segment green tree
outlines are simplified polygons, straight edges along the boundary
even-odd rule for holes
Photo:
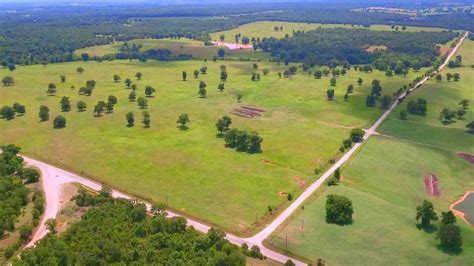
[[[360,78],[358,78],[358,82],[357,80],[358,85],[362,85],[363,84],[363,80]]]
[[[350,137],[353,143],[354,142],[358,142],[362,141],[365,134],[365,132],[360,128],[353,128],[350,133]]]
[[[391,103],[392,103],[392,97],[388,95],[384,95],[381,100],[381,104],[383,109],[387,109],[389,108]]]
[[[182,80],[185,81],[186,81],[187,77],[187,72],[186,71],[182,71]]]
[[[422,205],[416,207],[416,219],[417,221],[421,220],[421,227],[427,229],[431,226],[431,221],[437,221],[438,217],[435,211],[432,203],[426,200],[424,200],[422,204]]]
[[[132,84],[132,80],[130,78],[126,78],[124,82],[126,84],[127,88],[130,88]]]
[[[467,109],[469,105],[469,100],[467,99],[462,99],[459,103],[459,104],[463,109]]]
[[[189,117],[187,113],[182,113],[178,118],[177,123],[181,125],[179,127],[182,129],[186,129],[187,127],[186,125],[191,122],[190,121]]]
[[[55,219],[51,218],[49,219],[45,222],[45,224],[46,226],[50,233],[55,234],[56,231],[55,231],[57,223]]]
[[[225,89],[225,84],[224,83],[220,83],[218,86],[218,90],[221,92],[223,92]]]
[[[136,99],[136,95],[135,91],[131,91],[128,98],[129,98],[129,101],[135,101]]]
[[[105,111],[106,107],[106,103],[104,101],[100,101],[95,105],[94,110],[94,114],[97,118],[98,117],[102,116],[102,113]]]
[[[139,80],[141,80],[143,76],[144,75],[140,72],[137,72],[135,75],[135,77]]]
[[[47,92],[49,95],[54,95],[57,91],[56,85],[52,83],[49,83],[48,87]]]
[[[225,71],[221,71],[221,78],[220,76],[221,81],[227,81],[228,76],[227,71],[223,70]]]
[[[352,201],[347,198],[346,197],[334,194],[327,195],[326,206],[326,219],[327,223],[332,223],[340,225],[343,225],[352,223],[352,219],[353,211]]]
[[[201,98],[205,98],[207,94],[207,93],[206,89],[205,89],[207,85],[206,84],[204,81],[200,81],[199,85],[199,89],[198,93]]]
[[[23,105],[19,103],[14,103],[13,106],[14,111],[19,115],[24,115],[26,112],[26,107]]]
[[[444,225],[451,224],[455,224],[456,222],[456,218],[453,212],[451,211],[447,211],[449,212],[442,212],[441,215],[441,223]]]
[[[459,81],[461,77],[460,73],[454,73],[453,76],[454,81],[457,82]]]
[[[80,67],[79,66],[76,70],[77,73],[80,74],[84,73],[85,69],[84,71],[84,68]]]
[[[50,111],[48,107],[44,105],[41,105],[39,109],[39,115],[38,113],[41,122],[46,121],[50,120],[49,119],[49,111]]]
[[[199,71],[198,70],[194,70],[194,71],[193,75],[194,73],[194,78],[198,78],[199,76]]]
[[[64,112],[70,111],[71,109],[71,105],[69,99],[69,97],[63,96],[60,102],[61,110]]]
[[[6,120],[10,120],[14,118],[15,116],[15,112],[13,108],[9,106],[3,106],[0,113],[2,117],[2,118]]]
[[[109,102],[115,105],[116,104],[118,103],[118,99],[117,97],[113,95],[109,95],[108,98],[108,102]]]
[[[436,79],[438,82],[442,81],[442,77],[443,78],[441,74],[438,74],[436,75]]]
[[[225,56],[225,50],[221,48],[220,48],[217,53],[218,56],[222,58]]]
[[[366,106],[369,107],[374,107],[376,103],[376,97],[372,95],[368,95],[366,98]]]
[[[314,73],[314,77],[317,79],[321,79],[322,77],[322,72],[320,70],[316,70]]]
[[[143,97],[139,97],[137,101],[138,105],[141,109],[146,109],[148,105],[148,100],[147,100]]]
[[[2,84],[5,86],[10,86],[14,85],[14,81],[13,77],[7,76],[8,77],[4,77],[2,80]]]
[[[108,101],[105,105],[106,112],[110,114],[111,113],[113,113],[114,109],[114,104],[112,102]]]
[[[462,239],[460,229],[456,224],[450,223],[448,224],[443,224],[438,231],[436,237],[437,240],[440,240],[441,247],[445,250],[454,252],[458,252],[461,248],[462,244]]]
[[[115,81],[116,83],[120,81],[121,79],[121,77],[119,75],[115,74],[113,76],[114,83]]]
[[[200,68],[200,73],[202,74],[206,74],[208,68],[206,67],[208,66],[204,66]]]
[[[347,93],[353,93],[354,89],[354,85],[350,84],[351,85],[348,85],[347,89]]]
[[[58,116],[56,116],[53,122],[53,127],[56,129],[65,128],[66,126],[66,118],[60,115]]]
[[[87,106],[87,104],[83,101],[78,101],[76,105],[77,108],[79,112],[82,112],[86,110]]]
[[[330,84],[331,86],[335,86],[337,82],[336,78],[334,77],[333,76],[330,80]]]
[[[134,125],[134,120],[135,122],[134,115],[132,112],[128,112],[126,115],[127,127],[133,127]]]
[[[472,121],[466,125],[466,129],[467,128],[469,133],[474,134],[474,121]]]
[[[327,99],[329,100],[333,100],[334,98],[335,93],[334,89],[328,89],[327,92]]]
[[[148,111],[143,111],[142,114],[143,118],[142,122],[145,128],[149,128],[151,123],[150,115]]]
[[[449,81],[453,78],[453,74],[451,73],[446,73],[446,77],[447,81]]]

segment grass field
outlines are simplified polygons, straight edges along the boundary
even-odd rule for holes
[[[422,97],[428,101],[428,115],[424,117],[409,116],[408,121],[399,120],[399,111],[406,106],[402,105],[382,124],[381,132],[393,137],[375,136],[368,140],[354,158],[342,168],[344,178],[340,186],[328,188],[324,187],[305,204],[305,208],[293,216],[288,223],[275,234],[271,240],[276,249],[286,250],[286,237],[288,236],[289,252],[312,261],[322,258],[332,265],[362,264],[373,265],[382,265],[391,264],[395,261],[401,265],[466,265],[474,260],[474,228],[458,219],[463,239],[463,252],[458,255],[446,254],[439,249],[434,233],[426,233],[416,228],[415,209],[424,199],[432,200],[438,213],[449,210],[449,205],[469,189],[474,187],[474,171],[472,164],[457,156],[457,152],[462,151],[473,154],[474,150],[473,136],[467,133],[464,127],[468,119],[449,126],[442,125],[437,118],[439,109],[446,105],[454,109],[463,96],[473,101],[472,69],[468,67],[442,71],[459,72],[463,75],[460,82],[442,82],[430,81],[408,97],[405,101]],[[354,206],[354,224],[342,227],[326,224],[325,219],[325,196],[332,193],[340,194],[352,199]],[[428,174],[433,174],[438,177],[441,195],[438,199],[425,195],[423,177]],[[459,52],[464,58],[465,65],[471,65],[473,46],[471,40],[464,44]],[[304,237],[300,231],[304,219]],[[468,117],[472,120],[472,110]]]
[[[241,25],[236,28],[224,31],[211,33],[212,40],[219,40],[221,34],[225,34],[225,42],[235,42],[235,35],[240,33],[242,37],[257,38],[270,37],[283,38],[287,34],[292,37],[293,31],[307,31],[316,29],[320,27],[323,28],[336,28],[340,27],[347,28],[361,29],[365,27],[359,25],[341,24],[331,24],[309,23],[286,22],[276,21],[259,21]],[[406,30],[411,32],[426,31],[441,31],[444,29],[438,28],[408,26]],[[369,29],[373,30],[390,31],[394,31],[390,25],[372,25]],[[282,31],[275,31],[273,27],[283,27]],[[398,28],[401,32],[401,27]]]
[[[205,46],[203,42],[184,38],[179,39],[136,39],[128,41],[129,45],[135,44],[143,46],[141,51],[146,51],[152,49],[169,49],[174,55],[183,54],[191,54],[196,59],[211,59],[217,55],[218,50],[222,48],[226,51],[226,58],[233,59],[269,60],[270,56],[268,54],[258,51],[241,50],[239,49],[231,50],[225,47],[215,46]],[[83,53],[87,53],[91,56],[103,56],[107,54],[112,54],[120,52],[120,48],[124,42],[117,42],[112,44],[89,47],[81,49],[75,51],[75,55],[79,56]]]
[[[251,62],[225,62],[229,76],[225,92],[217,92],[221,61],[147,62],[112,61],[108,62],[80,62],[20,67],[13,73],[1,68],[0,76],[12,75],[16,82],[14,86],[0,88],[0,106],[19,102],[27,106],[27,114],[10,121],[0,120],[0,143],[14,143],[22,147],[26,154],[68,169],[85,174],[118,188],[150,200],[167,202],[174,209],[244,235],[254,229],[255,215],[263,225],[268,204],[283,207],[287,202],[285,197],[278,195],[281,191],[299,194],[303,186],[316,178],[313,172],[316,167],[325,167],[330,159],[336,156],[342,140],[348,136],[351,127],[369,125],[381,114],[380,108],[365,108],[365,98],[369,91],[371,79],[380,79],[385,93],[391,94],[401,86],[411,81],[417,73],[411,73],[406,77],[386,77],[383,72],[364,73],[351,71],[345,76],[338,78],[335,101],[326,101],[326,91],[329,86],[329,77],[318,80],[306,74],[298,74],[291,78],[278,78],[276,72],[282,70],[283,66],[259,63],[259,69],[268,68],[271,73],[258,82],[249,81],[253,70]],[[249,155],[225,148],[222,139],[216,137],[215,121],[241,105],[259,106],[267,111],[262,118],[248,119],[233,116],[233,127],[257,131],[264,138],[262,154]],[[138,86],[138,96],[144,95],[144,85],[153,85],[157,90],[156,96],[148,100],[152,123],[150,130],[141,128],[141,112],[136,103],[128,101],[128,91],[122,83],[113,83],[112,76],[117,73],[123,79],[133,76],[138,70],[144,74],[143,80],[133,80]],[[91,112],[98,100],[106,100],[111,93],[120,99],[113,113],[96,119]],[[198,79],[191,78],[193,70],[204,65],[209,66],[208,73],[199,77],[207,82],[208,98],[202,99],[197,97]],[[90,79],[97,80],[97,85],[92,96],[79,96],[76,91]],[[364,85],[355,87],[355,92],[347,103],[342,99],[348,83],[356,83],[358,76],[364,79]],[[187,131],[176,129],[177,117],[185,111],[192,121]],[[48,105],[51,110],[51,121],[39,123],[38,110],[40,105]],[[59,113],[67,118],[67,128],[58,130],[52,129],[52,121]],[[69,96],[74,110],[61,113],[59,102],[62,96]],[[133,111],[136,117],[136,127],[126,128],[125,113]],[[46,90],[49,82],[58,84],[57,96],[46,96]],[[77,100],[84,100],[89,105],[86,112],[78,113],[75,107]],[[181,70],[188,71],[188,82],[181,81]],[[75,69],[79,66],[85,67],[85,74],[76,74]],[[236,94],[243,94],[242,104],[236,102]],[[60,83],[59,75],[66,75],[67,83]],[[273,164],[261,163],[269,159]],[[77,90],[69,89],[73,84]]]

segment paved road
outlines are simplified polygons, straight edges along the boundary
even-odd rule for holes
[[[32,239],[26,246],[31,247],[48,233],[45,223],[46,220],[57,217],[59,209],[59,198],[61,185],[67,183],[78,183],[84,186],[97,191],[101,189],[102,185],[100,183],[87,179],[75,174],[36,160],[23,156],[27,164],[34,166],[40,169],[42,173],[42,182],[45,192],[46,208],[40,224],[38,228],[33,235]],[[286,209],[274,220],[261,231],[252,237],[247,238],[243,238],[227,233],[226,238],[231,242],[238,245],[245,243],[250,246],[255,245],[259,246],[263,254],[268,257],[279,262],[284,263],[290,258],[296,265],[306,265],[306,264],[270,249],[263,246],[263,241],[269,237],[292,213],[300,207],[303,202],[317,190],[334,171],[345,163],[361,145],[361,143],[357,143],[346,153],[328,170],[317,180],[313,183]],[[376,130],[380,125],[397,106],[397,102],[394,102],[370,128],[365,131],[364,140],[376,133]],[[188,225],[193,227],[198,231],[206,233],[210,228],[209,226],[197,221],[187,218]],[[443,64],[438,69],[437,73],[448,63],[466,37],[468,33],[466,32],[454,49],[450,53]],[[111,196],[130,199],[131,197],[114,189]],[[410,91],[414,90],[429,79],[425,77],[413,87]],[[170,217],[178,216],[178,214],[171,211],[167,211]],[[403,93],[399,98],[404,98],[407,93]],[[147,203],[147,209],[152,207]]]

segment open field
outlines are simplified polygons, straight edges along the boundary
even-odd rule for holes
[[[196,59],[205,59],[203,58],[211,59],[217,55],[218,50],[222,48],[226,51],[226,58],[235,59],[267,60],[271,57],[268,54],[258,51],[241,50],[239,49],[233,50],[223,47],[213,45],[211,46],[206,46],[203,42],[184,38],[179,39],[136,39],[128,41],[129,45],[134,44],[143,46],[141,51],[146,51],[152,49],[169,49],[174,55],[185,54],[191,54]],[[96,46],[80,49],[75,51],[75,55],[79,56],[83,53],[87,53],[91,56],[103,56],[107,54],[112,54],[120,52],[120,48],[123,44],[123,42],[116,42],[112,44]]]
[[[326,187],[311,199],[305,206],[272,240],[274,246],[281,250],[285,250],[285,238],[288,234],[288,244],[290,252],[314,261],[321,257],[330,265],[345,265],[354,263],[372,265],[386,265],[395,261],[401,265],[439,264],[450,265],[467,265],[474,259],[474,229],[458,219],[463,239],[463,252],[459,255],[448,255],[438,249],[434,234],[426,233],[416,228],[415,208],[425,197],[423,178],[428,172],[436,174],[440,182],[441,197],[437,198],[429,197],[438,212],[447,211],[450,203],[463,193],[466,188],[474,186],[474,172],[470,164],[450,152],[387,138],[375,136],[367,141],[360,153],[341,171],[344,178],[340,186],[330,188]],[[327,224],[325,220],[325,196],[333,193],[346,196],[353,201],[354,213],[352,225],[340,226]],[[304,237],[301,233],[301,226],[304,219]]]
[[[474,41],[466,40],[457,54],[462,55],[464,67],[456,68],[452,69],[446,68],[440,73],[443,75],[443,81],[439,82],[433,79],[424,84],[422,89],[416,91],[411,95],[400,105],[399,110],[405,110],[406,106],[410,99],[416,99],[420,97],[426,99],[428,111],[426,116],[409,115],[408,120],[400,120],[399,111],[391,114],[386,122],[381,126],[380,131],[385,134],[409,140],[437,146],[457,152],[463,151],[472,154],[474,153],[474,143],[473,136],[466,133],[466,125],[474,119],[473,105],[474,101],[474,69],[469,66],[474,63],[474,59],[472,55],[474,50]],[[439,112],[444,108],[448,108],[452,110],[456,110],[462,108],[457,104],[463,99],[467,99],[471,102],[463,119],[455,119],[454,123],[445,126],[439,119]],[[461,80],[457,82],[452,81],[448,82],[445,77],[448,72],[461,74]],[[429,131],[429,137],[425,136]]]
[[[22,147],[25,154],[86,175],[107,183],[122,190],[153,201],[168,202],[173,209],[241,234],[246,234],[253,225],[256,215],[260,222],[265,220],[267,205],[284,206],[287,201],[279,192],[288,192],[298,196],[307,182],[314,180],[313,169],[326,166],[330,158],[335,157],[342,140],[346,138],[352,126],[362,127],[372,123],[381,113],[380,108],[365,108],[365,98],[370,88],[370,81],[376,78],[380,80],[385,94],[391,94],[419,73],[411,73],[406,77],[385,77],[383,72],[364,73],[351,71],[338,79],[335,101],[325,100],[330,78],[318,80],[306,74],[298,74],[291,78],[278,78],[275,72],[283,70],[283,66],[259,64],[259,69],[268,68],[271,73],[258,82],[249,81],[253,70],[251,62],[225,62],[230,77],[222,94],[217,91],[221,61],[147,62],[112,61],[108,62],[80,62],[20,67],[13,73],[1,68],[1,75],[12,75],[16,82],[14,86],[0,88],[0,105],[12,105],[15,101],[26,105],[27,114],[10,121],[0,120],[0,143],[14,143]],[[262,154],[249,155],[225,148],[223,139],[216,137],[215,121],[241,105],[255,106],[266,110],[264,117],[249,119],[233,116],[232,127],[256,131],[264,138]],[[136,103],[128,101],[128,91],[122,83],[114,83],[111,76],[118,73],[122,78],[133,77],[138,70],[144,74],[143,80],[133,80],[138,86],[137,96],[143,96],[144,85],[153,85],[157,90],[156,97],[148,99],[152,125],[150,129],[141,128],[141,112]],[[92,110],[97,101],[106,99],[111,93],[120,99],[114,112],[99,118],[93,117]],[[209,66],[208,73],[199,77],[207,82],[208,98],[197,98],[198,79],[191,78],[193,70],[204,65]],[[78,95],[77,91],[89,78],[98,81],[91,97]],[[348,83],[356,83],[358,76],[364,79],[364,85],[355,87],[355,91],[347,103],[342,98]],[[187,131],[176,129],[177,117],[185,111],[192,121]],[[51,110],[49,122],[38,123],[38,110],[40,105],[47,105]],[[52,129],[52,121],[59,113],[67,118],[67,128],[58,130]],[[60,111],[59,101],[62,96],[70,97],[72,110],[64,113]],[[126,128],[125,114],[130,111],[135,113],[136,127]],[[46,96],[46,90],[49,82],[58,84],[57,96]],[[78,100],[86,101],[88,107],[86,112],[77,112],[75,106]],[[181,81],[181,70],[188,72],[188,82]],[[79,66],[85,67],[85,74],[76,74],[75,69]],[[236,101],[236,94],[244,95],[241,104]],[[61,84],[59,78],[63,73],[68,81]],[[263,159],[273,163],[262,163]]]
[[[339,27],[348,28],[360,29],[365,27],[359,25],[341,24],[331,24],[309,23],[283,22],[281,21],[260,21],[251,23],[244,24],[236,28],[225,31],[211,33],[212,40],[219,40],[221,34],[225,34],[225,41],[230,42],[235,42],[235,35],[240,33],[244,37],[253,38],[251,37],[260,38],[269,37],[284,38],[286,34],[292,36],[293,31],[307,31],[316,29],[320,27],[325,28],[335,28]],[[406,31],[418,32],[419,31],[441,31],[444,29],[438,28],[422,27],[408,26]],[[372,30],[390,31],[394,31],[390,25],[373,25],[368,28]],[[275,31],[273,27],[283,27],[282,31]],[[401,32],[401,27],[398,28]]]

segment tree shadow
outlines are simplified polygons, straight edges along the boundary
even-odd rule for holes
[[[189,128],[187,126],[183,125],[179,125],[176,127],[183,131],[187,130]]]
[[[134,127],[134,124],[127,124],[126,127],[129,128]]]
[[[426,233],[432,234],[432,233],[436,232],[438,228],[437,227],[436,225],[431,224],[427,227],[423,227],[421,224],[418,224],[416,225],[417,229],[422,230]]]
[[[436,246],[439,250],[448,255],[455,256],[460,255],[463,251],[462,247],[453,248],[445,247],[444,247],[440,244],[436,245]]]

